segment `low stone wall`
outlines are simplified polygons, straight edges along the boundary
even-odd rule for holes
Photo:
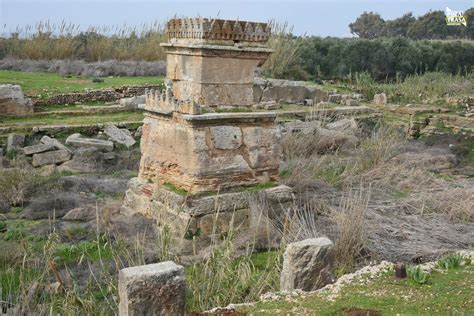
[[[131,97],[145,94],[145,89],[160,89],[161,85],[144,85],[140,86],[124,86],[111,89],[91,90],[85,92],[69,93],[56,95],[43,99],[34,99],[34,106],[51,105],[59,105],[74,104],[77,102],[83,103],[90,102],[110,102],[117,101],[122,98]]]

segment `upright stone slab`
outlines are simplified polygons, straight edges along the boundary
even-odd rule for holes
[[[333,282],[332,268],[334,263],[334,256],[333,243],[327,238],[313,238],[289,244],[285,250],[280,282],[280,289],[283,291],[291,291],[296,289],[300,289],[304,291],[310,291],[318,289],[325,285]]]
[[[7,152],[13,151],[17,151],[23,148],[25,140],[25,135],[21,134],[17,134],[11,133],[13,134],[9,134],[7,140]]]
[[[25,97],[19,85],[6,84],[2,84],[0,87],[0,116],[12,116],[32,114],[33,112],[33,103],[31,99]]]
[[[185,289],[184,268],[171,261],[159,263],[122,269],[119,273],[119,278],[118,282],[120,303],[119,308],[119,316],[125,316],[152,315],[185,315],[185,303],[186,293]]]

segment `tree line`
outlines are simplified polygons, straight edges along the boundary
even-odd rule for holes
[[[376,80],[389,80],[398,76],[402,78],[408,75],[436,71],[454,74],[466,74],[474,71],[474,42],[462,41],[416,41],[404,38],[354,39],[309,37],[305,38],[293,39],[299,51],[297,55],[280,74],[272,74],[276,77],[289,78],[302,80],[319,79],[346,79],[359,73],[364,72],[368,73]]]
[[[467,26],[460,25],[458,26],[447,25],[446,21],[445,12],[437,10],[429,12],[417,18],[411,13],[404,14],[403,16],[393,20],[384,20],[378,13],[370,12],[364,12],[352,23],[349,26],[351,33],[358,36],[359,38],[372,39],[382,37],[404,37],[417,40],[424,39],[474,39],[474,8],[470,8],[464,12],[467,22]]]

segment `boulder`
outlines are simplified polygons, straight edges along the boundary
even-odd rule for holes
[[[289,244],[286,249],[284,254],[283,265],[280,281],[280,289],[283,291],[291,291],[297,289],[305,291],[311,291],[316,290],[335,281],[332,273],[335,257],[333,243],[326,237],[321,238],[313,238]]]
[[[116,142],[124,145],[128,148],[134,145],[136,142],[128,129],[120,129],[114,125],[107,125],[104,130],[104,133],[109,136],[112,140]]]
[[[318,128],[313,131],[316,140],[313,145],[316,152],[322,154],[342,148],[351,148],[355,147],[358,141],[357,137],[351,133],[344,132],[322,128]]]
[[[82,137],[82,135],[78,133],[77,133],[70,135],[66,140],[66,144],[69,145],[80,148],[92,148],[92,147],[105,151],[112,151],[114,147],[114,145],[112,141],[98,139],[90,138],[86,138]]]
[[[94,208],[90,207],[82,208],[84,207],[77,207],[68,211],[62,218],[62,220],[67,221],[79,221],[84,222],[92,220],[96,218],[96,212]]]
[[[123,316],[134,315],[185,315],[185,305],[186,293],[184,275],[184,267],[178,265],[171,261],[127,268],[120,270],[118,280],[118,285],[120,301],[119,310],[119,315]]]
[[[59,140],[52,138],[46,135],[42,137],[40,141],[43,144],[50,144],[55,148],[59,150],[61,149],[68,150],[66,146],[62,144]]]
[[[31,99],[25,97],[19,85],[5,84],[0,84],[0,113],[4,116],[9,116],[24,115],[33,113],[33,103]]]
[[[379,105],[386,105],[387,103],[387,97],[385,93],[381,93],[379,94],[375,94],[373,100],[374,104]]]
[[[39,153],[45,152],[54,149],[54,145],[51,143],[44,144],[42,143],[40,144],[24,147],[22,150],[24,154],[28,156]]]
[[[54,164],[58,164],[62,163],[71,159],[71,154],[66,150],[54,150],[56,151],[51,151],[42,153],[38,153],[33,155],[32,165],[35,167]]]
[[[326,126],[327,129],[332,130],[339,131],[341,132],[348,131],[354,134],[358,131],[358,125],[354,118],[350,119],[344,119],[329,123]]]
[[[25,135],[21,134],[17,134],[11,133],[13,134],[9,134],[7,140],[7,144],[6,151],[8,152],[13,151],[17,151],[23,148],[25,140]]]

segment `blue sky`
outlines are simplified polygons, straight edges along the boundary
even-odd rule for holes
[[[474,6],[474,0],[450,0],[446,1],[434,0],[320,0],[297,0],[293,1],[285,0],[272,1],[268,0],[176,0],[172,1],[156,0],[94,0],[0,0],[0,34],[14,30],[17,26],[34,25],[39,21],[49,20],[54,23],[59,23],[63,20],[86,28],[91,25],[95,26],[136,25],[158,21],[164,22],[168,18],[175,15],[182,16],[199,16],[258,21],[266,21],[273,19],[293,25],[294,33],[299,34],[326,36],[350,36],[348,24],[354,21],[363,11],[373,11],[381,14],[384,19],[392,19],[398,17],[407,12],[412,12],[416,16],[421,15],[430,10],[443,10],[447,7],[453,10],[465,10]]]

